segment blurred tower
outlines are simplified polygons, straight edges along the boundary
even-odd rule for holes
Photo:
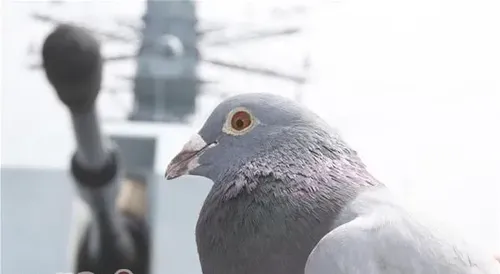
[[[195,101],[199,86],[196,73],[199,57],[197,46],[198,40],[196,29],[197,22],[195,4],[192,0],[164,1],[158,1],[148,0],[145,14],[143,18],[144,23],[143,36],[137,59],[137,73],[134,83],[134,91],[135,97],[134,108],[129,120],[170,122],[175,121],[185,121],[188,116],[195,111]]]

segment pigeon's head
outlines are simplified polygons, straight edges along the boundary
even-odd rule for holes
[[[333,142],[328,132],[329,127],[316,115],[292,101],[280,96],[260,93],[238,95],[227,99],[217,106],[198,133],[193,136],[185,145],[182,150],[169,164],[165,175],[168,180],[187,174],[203,176],[217,182],[224,178],[240,171],[245,166],[259,165],[261,166],[274,165],[273,173],[280,166],[296,165],[302,155],[309,153],[315,147],[322,149],[329,146],[315,142],[315,140],[322,140],[326,142]],[[301,161],[306,163],[311,161]]]

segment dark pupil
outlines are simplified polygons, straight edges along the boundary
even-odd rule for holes
[[[236,120],[235,124],[237,128],[241,128],[244,127],[244,121],[241,119],[237,119],[239,120]]]

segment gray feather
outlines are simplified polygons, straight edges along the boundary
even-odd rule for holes
[[[336,221],[335,228],[321,240],[310,255],[305,270],[305,274],[456,274],[489,274],[500,273],[500,265],[491,254],[485,254],[462,241],[453,238],[443,232],[433,229],[418,220],[393,201],[386,189],[373,190],[362,194],[343,210]]]

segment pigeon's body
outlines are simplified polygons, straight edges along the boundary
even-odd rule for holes
[[[491,274],[495,265],[488,265],[489,259],[474,255],[443,238],[438,237],[432,230],[416,222],[386,194],[386,188],[370,175],[354,150],[350,149],[333,130],[312,113],[281,97],[263,94],[246,94],[228,99],[216,108],[201,130],[172,162],[167,171],[170,179],[187,173],[209,177],[214,184],[202,208],[196,229],[196,237],[201,265],[204,274],[415,274],[459,273]]]
[[[279,273],[302,274],[308,256],[318,241],[331,229],[330,222],[324,222],[320,220],[330,220],[335,213],[331,208],[327,207],[328,201],[316,204],[309,214],[289,208],[275,208],[262,206],[270,201],[254,199],[250,194],[244,194],[238,202],[228,201],[223,204],[207,199],[199,218],[196,233],[198,251],[202,268],[204,274],[216,273],[225,274],[239,273],[243,274],[258,273]],[[272,181],[268,181],[269,186],[258,187],[254,191],[263,192],[274,191]],[[276,194],[274,202],[287,203],[291,201],[286,195]]]
[[[491,274],[500,273],[500,265],[491,254],[487,254],[444,232],[439,230],[435,227],[431,229],[428,224],[416,218],[394,201],[387,189],[377,189],[363,192],[345,208],[336,220],[334,229],[319,242],[309,257],[306,267],[305,274],[452,274]]]

